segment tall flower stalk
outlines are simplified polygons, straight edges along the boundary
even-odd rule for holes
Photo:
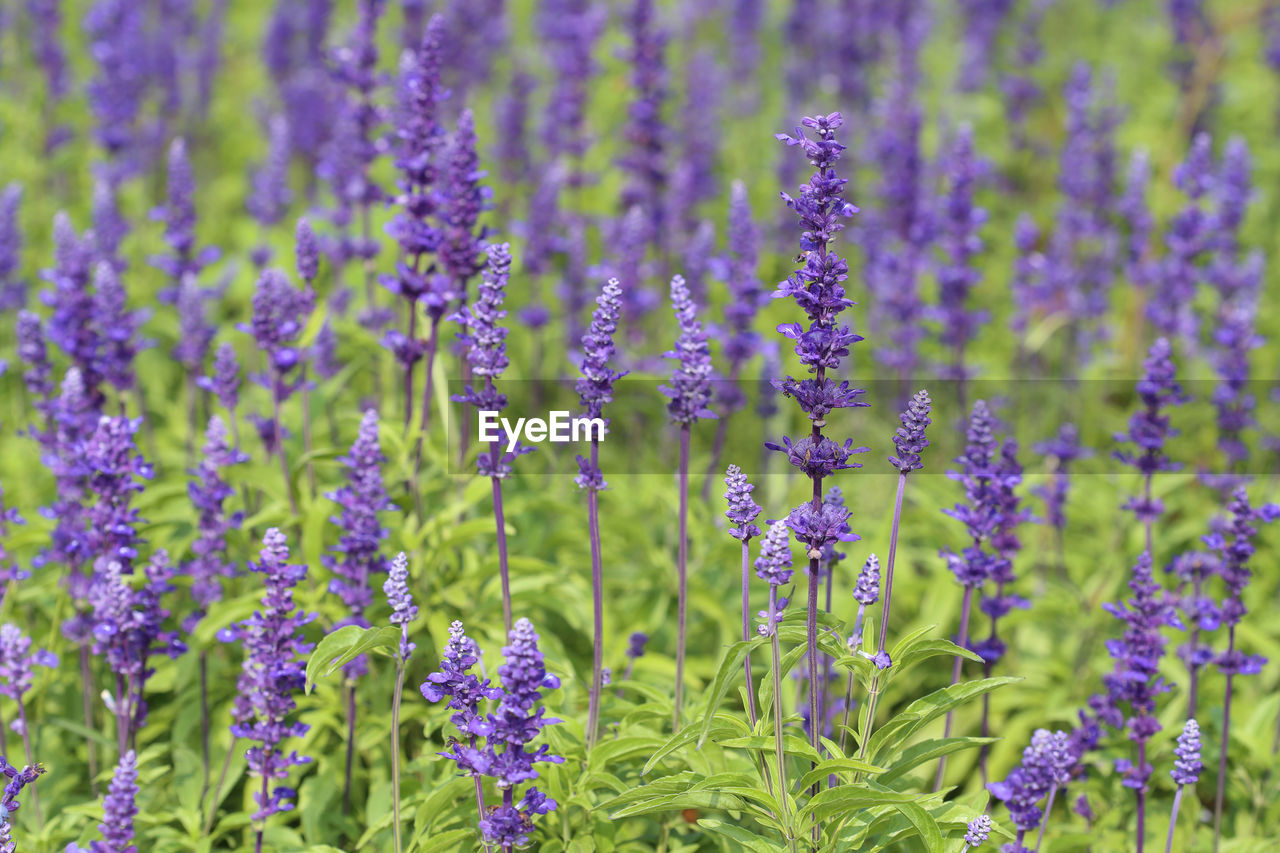
[[[1214,808],[1214,851],[1219,850],[1226,781],[1227,760],[1230,737],[1233,682],[1235,675],[1257,675],[1265,661],[1261,656],[1243,654],[1236,646],[1236,629],[1246,613],[1243,596],[1251,577],[1249,563],[1256,549],[1253,541],[1258,533],[1257,523],[1268,523],[1280,517],[1280,505],[1268,504],[1255,508],[1251,506],[1245,487],[1239,486],[1234,493],[1230,504],[1231,518],[1223,530],[1206,537],[1206,544],[1219,550],[1222,556],[1220,573],[1226,588],[1226,594],[1221,610],[1222,621],[1228,626],[1228,643],[1226,651],[1216,657],[1214,664],[1225,677],[1223,720]]]
[[[616,278],[610,278],[602,289],[588,329],[582,339],[581,376],[574,385],[583,409],[582,418],[608,425],[603,413],[605,404],[613,400],[614,384],[626,373],[616,371],[611,365],[615,355],[615,339],[621,307],[621,288]],[[589,535],[592,565],[593,610],[593,666],[587,742],[594,743],[598,730],[599,704],[602,685],[603,641],[603,581],[602,552],[599,525],[599,494],[607,485],[599,465],[599,444],[601,435],[592,428],[590,457],[577,456],[579,471],[574,483],[587,492]]]
[[[303,639],[301,628],[314,619],[314,615],[295,610],[292,590],[306,575],[306,565],[290,564],[286,535],[273,527],[265,533],[258,563],[250,563],[250,569],[263,575],[265,590],[260,611],[218,633],[223,642],[239,640],[246,651],[232,712],[231,735],[257,742],[245,752],[250,774],[262,780],[254,798],[258,808],[251,816],[256,828],[255,853],[261,853],[266,820],[275,813],[291,809],[295,790],[282,784],[271,788],[272,780],[285,778],[291,767],[309,763],[312,758],[282,749],[284,740],[304,736],[310,725],[288,719],[295,708],[294,694],[304,686],[305,671],[303,658],[313,647]]]
[[[669,386],[659,386],[662,393],[669,398],[668,411],[672,421],[680,427],[680,455],[678,475],[679,501],[679,518],[677,614],[677,642],[673,730],[679,730],[683,695],[683,679],[686,644],[688,539],[689,459],[692,426],[699,420],[717,417],[707,406],[711,397],[711,365],[709,344],[701,323],[697,318],[697,310],[683,276],[675,275],[670,284],[671,301],[680,331],[673,349],[664,356],[678,361]]]
[[[487,248],[487,266],[476,300],[453,317],[463,328],[462,341],[467,348],[465,356],[473,377],[482,380],[484,384],[468,383],[463,394],[454,396],[454,400],[474,406],[477,410],[501,411],[507,405],[507,396],[496,389],[495,383],[509,364],[505,342],[508,330],[502,323],[508,312],[503,308],[511,261],[508,244],[504,243]],[[504,619],[509,631],[512,623],[512,611],[502,486],[502,481],[511,474],[514,457],[532,451],[531,447],[517,446],[505,452],[506,438],[500,435],[477,460],[478,472],[491,480]]]
[[[750,494],[755,488],[737,465],[730,464],[726,472],[725,481],[726,489],[725,496],[728,506],[725,516],[736,525],[729,529],[730,535],[741,542],[742,567],[741,612],[742,638],[744,642],[750,640],[750,591],[749,586],[750,564],[750,540],[762,533],[760,527],[754,523],[761,510]],[[749,649],[744,661],[744,669],[748,716],[752,726],[756,725],[758,716]]]
[[[138,848],[132,843],[136,840],[134,820],[138,813],[136,799],[139,792],[136,754],[132,749],[120,757],[103,803],[103,820],[98,826],[103,841],[92,841],[88,849],[72,844],[66,848],[66,853],[122,853]]]
[[[779,597],[779,588],[790,582],[793,573],[787,523],[783,519],[773,523],[765,533],[761,543],[760,553],[753,564],[757,577],[769,584],[769,603],[764,624],[758,626],[758,634],[770,637],[773,686],[772,702],[775,757],[778,777],[776,791],[783,810],[782,818],[785,826],[788,820],[787,812],[790,794],[786,771],[784,742],[782,702],[782,659],[777,627],[787,600]],[[797,849],[795,838],[788,838],[789,847],[793,852]]]
[[[922,389],[915,394],[905,410],[899,414],[901,425],[894,433],[895,454],[887,459],[898,472],[898,477],[887,562],[885,568],[880,624],[877,636],[878,648],[873,660],[878,669],[873,679],[868,702],[868,735],[860,745],[860,756],[864,756],[870,731],[874,724],[879,695],[880,671],[892,665],[886,649],[896,555],[902,509],[908,475],[924,467],[921,454],[929,445],[925,430],[931,425],[932,401],[927,391]]]
[[[343,532],[332,556],[324,560],[334,574],[328,590],[341,598],[349,614],[339,625],[356,625],[367,628],[369,624],[364,615],[373,598],[370,586],[373,576],[387,571],[387,562],[381,551],[381,543],[389,534],[377,515],[393,507],[385,491],[381,467],[385,459],[380,448],[377,412],[370,408],[363,415],[358,435],[347,455],[341,459],[348,470],[348,485],[326,495],[341,507],[341,513],[332,520]],[[345,666],[348,723],[346,765],[344,784],[344,811],[349,810],[356,726],[355,682],[368,671],[367,659],[360,655]]]
[[[408,567],[406,555],[402,551],[392,562],[383,590],[393,611],[389,618],[390,624],[401,626],[401,640],[396,656],[396,680],[393,697],[391,731],[393,833],[395,853],[402,853],[400,806],[400,744],[399,733],[400,707],[407,663],[416,647],[408,638],[408,625],[418,617],[418,611],[408,586]]]
[[[858,399],[864,391],[827,377],[827,371],[835,372],[853,344],[863,339],[838,321],[839,314],[854,303],[846,295],[843,283],[849,273],[847,263],[831,248],[834,238],[857,208],[841,196],[846,180],[837,176],[833,167],[845,147],[835,139],[835,131],[844,123],[839,112],[803,119],[794,136],[778,133],[777,138],[789,146],[799,147],[816,171],[795,198],[785,193],[782,197],[801,222],[800,248],[804,264],[780,284],[773,297],[792,297],[807,316],[808,328],[797,322],[778,326],[779,333],[795,342],[794,351],[813,377],[799,380],[789,376],[775,384],[788,397],[794,397],[811,422],[811,433],[794,442],[785,436],[781,445],[767,442],[766,447],[785,453],[791,464],[812,480],[812,499],[791,511],[786,522],[809,556],[807,621],[810,719],[818,718],[818,679],[817,620],[820,565],[825,546],[858,538],[849,531],[847,509],[823,503],[823,479],[838,470],[861,467],[849,459],[855,451],[851,438],[840,444],[822,434],[827,415],[840,408],[869,405]],[[819,730],[816,725],[810,729],[811,744],[817,749]],[[804,127],[813,131],[815,138],[807,136]]]
[[[42,764],[28,764],[20,770],[8,762],[4,757],[0,755],[0,774],[6,781],[0,799],[0,846],[7,853],[16,853],[17,848],[11,838],[11,818],[21,805],[17,798],[24,788],[33,785],[40,775],[46,772]]]

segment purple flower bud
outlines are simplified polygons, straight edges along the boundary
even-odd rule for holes
[[[899,416],[902,426],[898,428],[893,437],[897,455],[889,457],[890,462],[902,475],[924,468],[920,454],[929,444],[924,432],[932,422],[929,416],[931,409],[931,400],[926,390],[920,390],[914,395],[907,408]]]
[[[760,535],[761,530],[754,522],[761,512],[761,507],[756,504],[751,495],[755,485],[749,483],[746,476],[737,465],[730,464],[727,469],[725,479],[726,488],[725,497],[729,508],[724,515],[736,525],[729,530],[731,536],[745,543],[753,537]]]
[[[716,418],[716,414],[707,408],[711,395],[710,381],[711,363],[707,337],[697,316],[697,310],[682,275],[672,277],[670,287],[671,301],[680,330],[674,349],[663,354],[678,362],[672,377],[670,386],[659,386],[659,390],[669,398],[668,411],[674,422],[686,429],[699,419]]]
[[[991,817],[983,814],[968,822],[964,839],[965,843],[970,847],[976,848],[987,842],[993,827]]]
[[[1188,719],[1177,739],[1177,745],[1174,751],[1175,765],[1170,775],[1178,785],[1195,785],[1202,769],[1200,731],[1196,719]]]
[[[780,586],[789,582],[793,574],[790,544],[786,519],[772,522],[761,541],[760,554],[753,563],[757,576],[762,580],[774,586]]]
[[[877,556],[873,553],[869,555],[863,567],[858,576],[857,583],[853,595],[856,601],[865,606],[869,606],[878,602],[880,590],[880,564]]]

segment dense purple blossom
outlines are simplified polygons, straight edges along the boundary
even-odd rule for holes
[[[192,558],[183,569],[191,578],[191,597],[196,606],[183,622],[184,631],[191,632],[211,604],[221,599],[223,588],[223,578],[234,577],[236,565],[228,556],[227,535],[230,530],[238,529],[243,518],[243,512],[228,512],[224,503],[236,493],[226,479],[229,467],[248,461],[248,455],[228,445],[226,425],[217,415],[210,418],[206,432],[202,458],[193,473],[194,478],[188,485],[188,497],[198,513],[197,535],[191,546]]]
[[[0,583],[7,584],[28,578],[30,575],[10,552],[7,544],[10,531],[10,525],[21,526],[26,525],[26,520],[16,508],[5,505],[3,488],[0,488]],[[0,603],[3,602],[4,594],[0,591]]]
[[[90,469],[85,458],[84,444],[96,428],[79,369],[72,367],[67,372],[58,397],[50,407],[50,429],[41,436],[43,446],[42,462],[54,474],[56,494],[54,502],[40,513],[56,521],[50,537],[50,547],[36,559],[35,566],[53,562],[66,568],[69,590],[78,607],[82,607],[88,590],[87,580],[79,570],[93,558],[86,528],[86,494]],[[80,634],[72,639],[84,639]]]
[[[288,121],[283,115],[273,115],[268,121],[268,147],[262,164],[255,169],[250,180],[251,190],[246,202],[247,210],[257,223],[265,228],[278,224],[284,217],[291,201],[291,193],[289,183],[289,168],[292,151]],[[255,260],[261,265],[269,259],[260,249]]]
[[[139,811],[136,802],[139,789],[137,778],[137,761],[135,752],[130,750],[121,756],[104,799],[104,819],[98,826],[103,838],[101,842],[91,842],[90,853],[126,853],[137,848],[132,844],[135,839],[134,820]]]
[[[369,627],[363,611],[372,604],[371,584],[374,575],[387,571],[388,561],[381,551],[382,543],[389,532],[379,519],[379,513],[392,508],[383,480],[382,465],[385,460],[380,448],[378,414],[371,408],[363,414],[357,437],[347,454],[339,460],[347,467],[347,485],[326,495],[341,507],[341,514],[330,519],[343,533],[324,562],[334,573],[327,586],[330,592],[339,596],[350,613],[340,624],[351,624]],[[344,669],[350,678],[362,676],[368,667],[363,658],[358,658]]]
[[[622,210],[639,207],[647,217],[644,242],[659,248],[665,243],[665,198],[669,178],[666,152],[669,144],[669,133],[663,117],[663,109],[668,96],[668,75],[665,57],[667,34],[657,21],[658,13],[654,0],[634,0],[626,14],[625,25],[629,41],[626,59],[629,65],[631,97],[627,110],[627,122],[622,134],[627,148],[618,164],[628,176],[620,196]]]
[[[96,315],[102,329],[99,357],[104,380],[123,393],[134,388],[136,380],[134,362],[137,352],[148,344],[138,338],[138,330],[146,315],[142,310],[130,310],[127,305],[127,295],[116,270],[106,261],[97,264],[95,276]]]
[[[417,646],[408,640],[408,625],[418,617],[418,608],[414,603],[408,584],[409,577],[407,556],[401,551],[391,562],[387,578],[383,585],[383,590],[392,609],[388,621],[394,625],[400,625],[402,630],[399,652],[400,662],[407,661]]]
[[[1144,493],[1129,500],[1125,505],[1141,522],[1151,523],[1163,513],[1163,502],[1150,495],[1150,480],[1156,472],[1178,470],[1179,465],[1169,460],[1165,451],[1165,443],[1179,432],[1171,426],[1167,408],[1187,401],[1176,378],[1176,368],[1168,339],[1160,338],[1151,347],[1144,365],[1144,377],[1137,384],[1137,393],[1143,407],[1130,416],[1128,432],[1116,435],[1116,441],[1133,445],[1133,450],[1116,451],[1115,458],[1134,467],[1145,479]]]
[[[602,289],[588,329],[582,339],[582,361],[580,367],[581,375],[574,385],[583,409],[583,416],[590,419],[603,417],[604,406],[612,400],[616,381],[624,376],[626,372],[618,372],[612,366],[615,356],[615,338],[621,306],[621,288],[616,278],[610,278]],[[578,460],[580,472],[575,481],[582,488],[604,488],[604,481],[597,463],[579,455]]]
[[[38,409],[46,408],[54,388],[51,377],[52,369],[47,350],[43,326],[40,316],[30,311],[23,310],[18,313],[15,328],[16,347],[17,355],[26,366],[23,379],[27,392],[34,398]]]
[[[724,360],[727,365],[724,382],[718,383],[717,402],[729,413],[745,404],[745,397],[737,382],[747,361],[759,352],[760,336],[753,328],[753,323],[767,297],[757,273],[759,246],[759,230],[753,220],[747,189],[743,182],[736,181],[731,185],[728,221],[728,251],[724,266],[726,283],[731,298],[725,303],[724,314],[727,336],[722,343]]]
[[[438,252],[441,271],[450,280],[449,291],[461,300],[466,301],[469,282],[483,269],[485,240],[488,229],[478,224],[481,213],[487,208],[489,191],[479,183],[487,175],[479,166],[472,110],[466,109],[460,115],[456,131],[450,140],[446,153],[440,189],[441,197],[441,236]]]
[[[544,43],[546,54],[554,72],[542,129],[542,140],[552,161],[563,157],[572,162],[572,171],[568,177],[570,186],[578,186],[585,176],[581,174],[581,161],[590,143],[586,127],[586,113],[591,81],[598,69],[593,54],[596,43],[603,31],[608,17],[608,7],[593,0],[548,0],[536,6],[535,26]]]
[[[780,586],[789,582],[793,573],[791,552],[786,520],[773,522],[766,531],[761,541],[760,552],[754,563],[756,574],[762,580],[774,586]]]
[[[17,625],[6,623],[0,627],[0,695],[4,695],[21,704],[34,681],[34,666],[56,668],[59,660],[57,655],[43,649],[32,650],[33,642]]]
[[[1152,770],[1146,755],[1146,744],[1162,728],[1155,715],[1157,697],[1170,689],[1158,673],[1159,662],[1165,651],[1166,641],[1160,630],[1167,626],[1179,626],[1172,604],[1162,588],[1152,579],[1150,556],[1144,552],[1135,565],[1129,585],[1133,595],[1125,602],[1104,605],[1104,609],[1125,624],[1122,637],[1107,641],[1107,649],[1114,662],[1113,670],[1102,678],[1107,692],[1090,698],[1090,705],[1103,723],[1117,730],[1125,730],[1138,749],[1137,762],[1121,759],[1116,765],[1125,786],[1145,792]]]
[[[1030,744],[1024,750],[1021,764],[1015,767],[1003,781],[990,783],[986,786],[993,796],[1004,803],[1009,810],[1011,819],[1017,831],[1016,841],[1003,849],[1008,853],[1021,853],[1026,849],[1021,845],[1025,835],[1038,827],[1046,815],[1038,803],[1053,791],[1066,783],[1074,760],[1069,747],[1069,737],[1065,732],[1040,729],[1033,734]]]
[[[498,130],[495,142],[495,158],[498,163],[503,183],[516,185],[527,184],[531,177],[531,154],[529,148],[528,120],[530,109],[530,97],[537,88],[537,78],[520,68],[516,68],[495,108],[495,119]]]
[[[89,53],[97,64],[97,74],[88,82],[87,93],[89,106],[95,120],[94,134],[99,144],[106,152],[110,161],[107,171],[111,180],[118,181],[133,174],[141,168],[140,152],[135,150],[141,144],[139,118],[148,82],[147,56],[149,52],[145,43],[145,8],[128,0],[95,0],[84,17],[84,27],[89,39]]]
[[[22,234],[19,221],[19,212],[24,190],[20,184],[13,183],[6,186],[0,194],[0,309],[11,311],[23,308],[27,301],[27,285],[20,275],[21,266]]]
[[[217,331],[208,318],[208,303],[213,294],[199,286],[193,277],[187,277],[175,286],[175,302],[179,319],[180,332],[179,339],[172,351],[173,357],[186,368],[189,374],[197,375],[203,370],[209,347]]]
[[[1053,460],[1053,474],[1049,483],[1036,489],[1036,493],[1043,499],[1048,523],[1059,532],[1065,530],[1066,524],[1065,510],[1070,486],[1070,469],[1074,462],[1091,455],[1092,451],[1080,445],[1078,430],[1073,423],[1063,423],[1053,438],[1035,445],[1035,451]]]
[[[283,273],[272,268],[262,271],[253,299],[253,311],[251,323],[242,329],[252,334],[258,347],[268,359],[268,372],[255,378],[259,383],[272,390],[277,399],[283,401],[299,388],[303,380],[298,369],[302,356],[296,344],[312,307],[308,295],[293,287]]]
[[[879,558],[874,554],[870,554],[859,573],[853,596],[858,603],[863,606],[869,606],[878,602],[880,591],[880,582],[881,578]]]
[[[971,371],[966,364],[965,353],[968,343],[973,339],[985,316],[969,307],[970,295],[982,276],[974,265],[974,260],[984,247],[979,232],[987,217],[986,210],[974,204],[975,185],[980,175],[980,166],[975,153],[972,128],[966,124],[957,131],[946,160],[947,192],[941,215],[942,243],[947,257],[938,270],[940,342],[952,352],[945,376],[962,382]]]
[[[948,477],[959,481],[964,489],[966,502],[942,511],[965,525],[971,544],[958,554],[948,548],[940,552],[959,583],[968,587],[981,587],[997,569],[1000,558],[985,547],[995,533],[1001,520],[1000,470],[997,460],[997,441],[993,432],[993,419],[985,400],[974,403],[967,427],[965,452],[955,460],[960,470],[948,472]]]
[[[1214,181],[1211,139],[1203,132],[1194,138],[1186,157],[1174,172],[1174,183],[1187,199],[1184,205],[1170,222],[1165,232],[1166,253],[1160,267],[1157,287],[1152,290],[1146,308],[1147,317],[1160,334],[1172,338],[1194,339],[1198,326],[1191,304],[1203,276],[1200,264],[1210,248],[1214,226],[1212,213],[1208,206],[1209,194]]]
[[[77,235],[67,215],[59,213],[53,222],[54,266],[43,273],[44,279],[53,285],[53,291],[42,294],[43,301],[53,309],[46,325],[46,333],[49,340],[63,351],[79,371],[87,399],[94,410],[100,409],[102,403],[101,334],[96,318],[96,305],[91,289],[92,250],[89,241]]]
[[[168,178],[166,204],[153,212],[152,216],[165,222],[164,237],[170,254],[153,257],[151,263],[170,277],[172,284],[160,292],[161,301],[178,303],[181,288],[190,281],[197,279],[201,271],[220,257],[220,250],[214,246],[198,247],[196,235],[195,179],[184,141],[178,138],[171,145],[168,154]]]
[[[1171,775],[1177,785],[1195,785],[1202,769],[1200,731],[1196,719],[1188,719],[1177,739],[1177,744],[1174,750],[1175,762]]]
[[[989,74],[997,38],[1015,4],[1013,0],[962,0],[958,5],[963,16],[964,57],[962,61],[958,84],[962,91],[971,92],[980,89]]]
[[[503,648],[504,664],[497,669],[502,682],[502,694],[497,708],[489,718],[491,731],[488,737],[492,749],[501,744],[504,748],[495,757],[489,775],[496,777],[499,788],[511,788],[538,775],[532,766],[539,761],[560,763],[563,759],[550,753],[545,744],[532,751],[525,749],[544,726],[560,721],[544,717],[545,709],[534,705],[541,699],[542,691],[559,687],[559,680],[546,671],[543,655],[538,647],[538,637],[528,619],[518,619],[510,633],[508,645]]]
[[[228,342],[223,342],[215,352],[211,372],[195,380],[198,387],[214,395],[220,403],[233,417],[238,403],[241,382],[240,367],[234,346]]]
[[[241,641],[245,656],[237,684],[237,692],[232,711],[232,734],[258,743],[245,752],[250,773],[261,779],[261,788],[253,794],[258,807],[252,818],[258,822],[273,814],[292,809],[296,791],[285,785],[270,786],[273,779],[286,779],[290,768],[312,760],[293,751],[286,753],[280,745],[288,738],[305,736],[309,725],[288,719],[295,708],[294,694],[303,687],[305,679],[305,656],[313,648],[301,635],[301,628],[314,619],[314,614],[295,611],[292,588],[306,577],[306,565],[289,564],[289,551],[285,535],[273,527],[265,533],[259,561],[249,566],[264,577],[265,590],[260,611],[218,633],[223,642]]]
[[[456,762],[462,772],[484,773],[488,765],[480,760],[480,753],[474,749],[474,738],[488,736],[493,728],[481,712],[480,703],[486,699],[496,699],[502,696],[502,690],[491,686],[488,679],[483,680],[469,671],[480,661],[480,652],[477,646],[465,633],[463,623],[456,621],[449,626],[450,637],[441,660],[441,671],[431,674],[420,686],[420,691],[428,702],[438,702],[449,696],[448,707],[455,711],[450,720],[462,735],[470,739],[470,750],[455,745],[453,752],[443,754]]]
[[[992,830],[993,826],[991,818],[987,815],[982,814],[967,823],[964,839],[966,846],[974,848],[979,847],[987,841]]]
[[[135,448],[134,437],[141,423],[140,419],[103,416],[83,447],[84,463],[88,470],[87,489],[98,498],[87,514],[89,526],[87,543],[99,569],[110,563],[118,563],[123,574],[131,574],[141,540],[137,528],[143,521],[137,510],[130,505],[134,495],[143,491],[143,482],[154,477],[153,469]]]
[[[27,786],[32,785],[46,771],[44,766],[40,764],[24,766],[21,770],[10,764],[4,757],[0,755],[0,773],[6,780],[2,795],[0,795],[0,840],[9,843],[6,853],[16,853],[16,847],[3,835],[8,833],[11,816],[21,807],[17,798]]]
[[[920,453],[930,445],[925,434],[927,428],[932,422],[930,415],[932,403],[927,391],[922,389],[915,394],[904,411],[899,414],[901,425],[894,433],[895,455],[889,457],[890,464],[903,475],[924,468]]]
[[[436,185],[440,172],[439,156],[444,150],[445,132],[439,118],[440,104],[448,95],[440,83],[440,55],[444,31],[444,19],[436,14],[428,23],[420,45],[411,55],[403,73],[400,88],[401,105],[396,117],[398,191],[394,198],[398,210],[387,231],[400,245],[402,256],[398,262],[396,276],[384,276],[383,284],[413,304],[433,289],[429,258],[440,245],[441,236],[434,220],[440,202]],[[443,314],[451,296],[442,292],[428,300],[427,308],[437,317]]]
[[[751,494],[755,487],[737,465],[730,464],[726,472],[725,481],[726,488],[725,497],[729,508],[724,514],[735,526],[730,528],[729,534],[744,543],[761,534],[759,526],[754,523],[762,508],[756,504]]]
[[[1125,274],[1127,278],[1139,287],[1147,287],[1153,280],[1157,265],[1150,256],[1151,250],[1150,244],[1154,221],[1147,198],[1150,179],[1150,158],[1146,150],[1138,149],[1131,154],[1127,170],[1123,193],[1117,200],[1116,211],[1121,220],[1128,223],[1129,230],[1123,255]]]
[[[671,302],[680,331],[673,350],[666,352],[663,356],[678,361],[669,386],[660,386],[659,390],[669,399],[667,410],[673,421],[686,430],[698,420],[718,417],[708,407],[711,397],[711,360],[707,337],[697,316],[697,310],[683,277],[676,274],[670,282]]]
[[[1221,558],[1217,568],[1226,592],[1220,611],[1221,620],[1232,630],[1241,622],[1246,612],[1243,597],[1251,576],[1250,561],[1256,549],[1253,541],[1258,533],[1258,522],[1267,523],[1280,518],[1280,505],[1266,504],[1256,508],[1250,504],[1247,492],[1243,486],[1238,486],[1232,495],[1229,506],[1231,514],[1230,520],[1204,538],[1205,545],[1221,553]],[[1233,641],[1228,651],[1218,656],[1215,663],[1221,671],[1236,674],[1256,674],[1266,660],[1260,657],[1243,655],[1235,649]]]

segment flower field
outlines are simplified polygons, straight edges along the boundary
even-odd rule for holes
[[[1258,852],[1280,849],[1280,388],[1276,381],[1280,156],[1280,2],[1250,0],[24,0],[0,13],[0,853],[593,851]]]

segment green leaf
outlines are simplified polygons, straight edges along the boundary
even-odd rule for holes
[[[698,821],[699,826],[711,832],[725,836],[745,850],[755,851],[755,853],[774,853],[778,848],[778,844],[759,837],[738,825],[711,818],[703,818]]]
[[[466,842],[475,843],[476,831],[469,829],[460,829],[434,834],[427,840],[413,848],[417,853],[443,853],[443,851],[455,851],[465,849],[469,846]]]
[[[318,678],[330,675],[340,667],[360,656],[370,652],[379,652],[392,657],[398,655],[401,629],[393,626],[385,626],[374,629],[365,629],[358,626],[345,626],[325,636],[313,651],[307,663],[305,692],[309,693]]]
[[[802,776],[793,786],[795,790],[802,791],[819,781],[833,774],[844,772],[854,772],[872,774],[880,774],[884,769],[869,763],[855,759],[830,759],[821,762],[810,771]]]
[[[697,748],[701,749],[708,737],[715,717],[715,713],[733,683],[735,677],[744,675],[743,661],[752,647],[763,647],[763,638],[736,642],[728,648],[720,663],[707,694],[708,698],[707,709],[698,733]]]
[[[698,740],[700,748],[703,737],[702,730],[690,726],[674,734],[664,745],[653,754],[641,772],[646,775],[657,765],[660,760],[681,747]],[[716,733],[718,737],[727,735],[732,736],[744,734],[749,731],[746,723],[736,715],[726,714],[709,714],[708,721],[703,728]],[[721,725],[714,725],[717,721]]]
[[[943,853],[944,840],[939,825],[929,813],[917,803],[912,802],[894,803],[894,808],[907,818],[919,833],[929,853]]]
[[[934,638],[914,644],[911,649],[900,658],[893,658],[896,667],[900,666],[904,669],[909,666],[932,657],[941,656],[957,656],[979,663],[983,663],[983,659],[978,655],[970,650],[961,647],[946,639]]]
[[[812,817],[820,822],[831,816],[858,809],[882,805],[894,805],[913,802],[921,799],[921,795],[884,790],[878,790],[860,786],[844,785],[824,790],[815,795],[796,815],[797,822]]]
[[[1023,680],[1015,677],[996,677],[969,682],[963,682],[939,689],[911,703],[906,709],[875,732],[868,743],[868,753],[872,755],[875,762],[883,766],[897,744],[903,744],[912,735],[933,720],[972,699],[999,688]]]
[[[919,765],[964,749],[997,742],[999,738],[963,737],[951,737],[925,740],[912,746],[904,751],[899,759],[891,764],[889,768],[878,775],[877,781],[884,785],[898,779]]]

